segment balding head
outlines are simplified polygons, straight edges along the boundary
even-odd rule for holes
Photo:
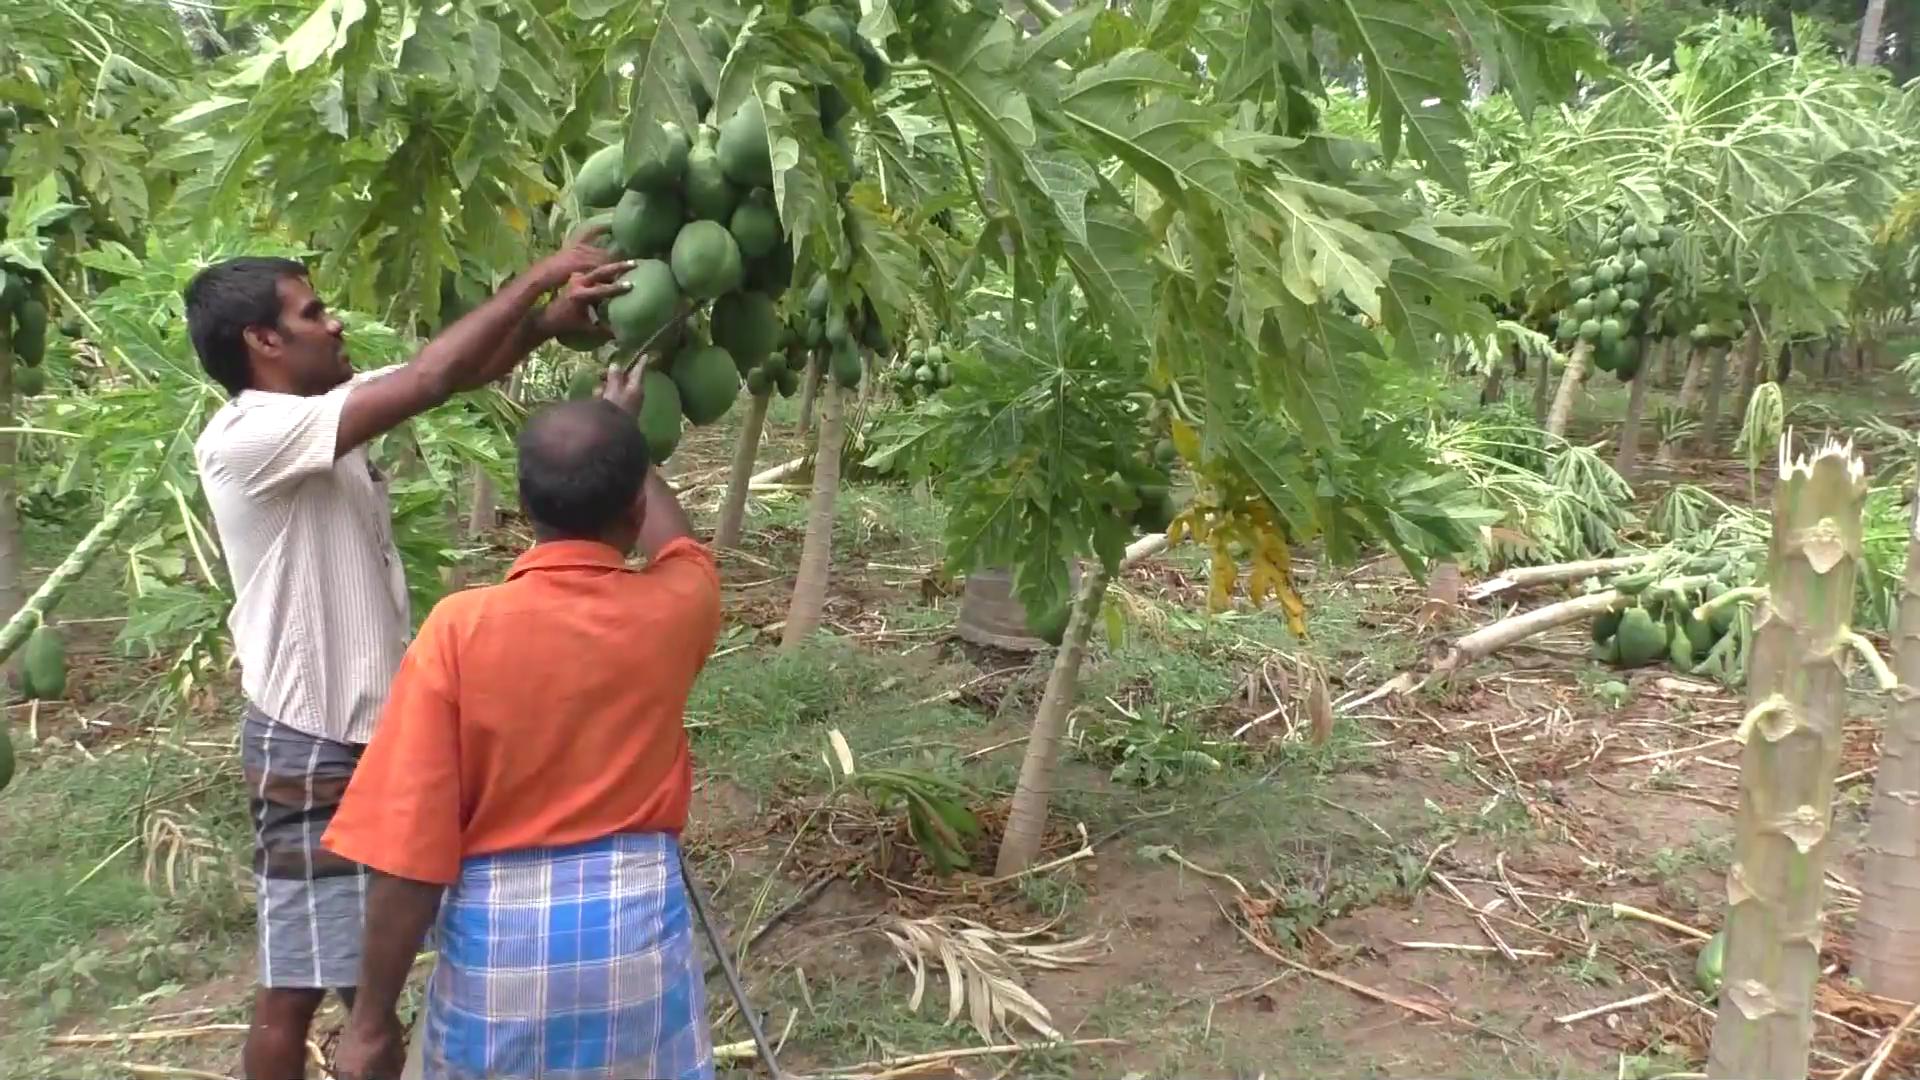
[[[638,525],[638,498],[649,463],[646,444],[631,415],[598,398],[552,404],[533,413],[518,436],[518,480],[521,503],[541,540],[582,539],[610,543],[624,551],[633,544]]]

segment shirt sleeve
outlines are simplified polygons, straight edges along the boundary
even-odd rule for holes
[[[693,539],[684,537],[669,542],[649,562],[644,573],[678,601],[676,613],[685,633],[683,639],[694,651],[696,671],[703,666],[717,640],[722,621],[720,581],[715,560],[710,550]]]
[[[463,820],[458,712],[442,643],[449,637],[431,615],[402,661],[381,719],[321,844],[329,851],[387,874],[416,881],[449,885],[457,882],[462,852]]]
[[[337,430],[346,399],[357,378],[322,395],[249,394],[209,448],[208,455],[211,462],[250,495],[266,495],[278,488],[330,470],[334,466]]]

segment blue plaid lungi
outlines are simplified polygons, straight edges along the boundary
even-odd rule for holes
[[[445,895],[432,939],[438,954],[426,1001],[421,1064],[425,1080],[633,1080],[639,1078],[710,1080],[714,1073],[702,970],[674,836],[650,833],[620,835],[569,847],[525,850],[464,860],[459,880]]]

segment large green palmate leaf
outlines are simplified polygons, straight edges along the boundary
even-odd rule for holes
[[[1462,145],[1470,136],[1461,102],[1468,96],[1459,51],[1445,23],[1435,18],[1429,6],[1414,0],[1325,0],[1322,12],[1347,49],[1363,60],[1369,89],[1368,106],[1378,118],[1381,146],[1391,160],[1403,147],[1443,184],[1461,192],[1470,185]]]

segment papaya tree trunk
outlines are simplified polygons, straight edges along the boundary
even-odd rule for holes
[[[1886,722],[1881,756],[1877,768],[1869,831],[1864,846],[1866,865],[1855,937],[1852,970],[1869,992],[1898,1000],[1920,1001],[1920,501],[1918,497],[1894,631],[1893,666],[1898,681]]]
[[[1690,348],[1684,374],[1682,380],[1677,405],[1680,410],[1690,412],[1695,410],[1699,407],[1706,381],[1708,365],[1707,350],[1696,348]]]
[[[1855,61],[1857,66],[1866,67],[1874,65],[1878,59],[1882,42],[1886,0],[1867,0],[1862,20]]]
[[[1083,571],[1078,593],[1035,718],[996,863],[996,875],[1006,876],[1028,868],[1038,856],[1043,843],[1060,742],[1077,696],[1078,681],[1094,626],[1098,622],[1110,574],[1098,563]],[[1146,535],[1128,546],[1119,566],[1123,570],[1167,548],[1167,538],[1164,533]]]
[[[69,586],[86,572],[113,540],[143,502],[149,488],[136,483],[111,506],[103,517],[0,628],[0,664],[4,664],[45,617],[51,613]]]
[[[1679,394],[1677,408],[1678,412],[1686,416],[1693,416],[1697,413],[1706,378],[1707,364],[1707,350],[1690,347]],[[1656,454],[1656,461],[1664,465],[1671,465],[1677,460],[1683,439],[1677,429],[1663,433]]]
[[[1077,696],[1078,680],[1094,625],[1098,620],[1109,576],[1103,566],[1096,564],[1084,570],[1080,590],[1036,712],[996,864],[996,876],[1012,875],[1035,863],[1042,847],[1058,761],[1059,744]]]
[[[1496,362],[1489,369],[1483,381],[1479,401],[1482,406],[1488,406],[1500,400],[1504,394],[1506,367],[1504,363]]]
[[[17,473],[18,437],[10,432],[0,431],[0,613],[10,618],[21,606],[20,576],[23,551],[17,509]],[[0,430],[15,427],[16,414],[13,384],[13,358],[7,333],[0,329]],[[6,670],[6,665],[0,663],[0,675]],[[0,318],[0,328],[5,328],[5,320]]]
[[[498,492],[489,472],[483,465],[476,463],[471,466],[471,501],[464,535],[469,540],[477,539],[498,526]]]
[[[1857,564],[1863,553],[1862,513],[1868,489],[1863,465],[1850,449],[1830,442],[1811,457],[1788,460],[1783,449],[1773,508],[1773,528],[1766,573],[1768,594],[1755,612],[1747,710],[1736,735],[1743,745],[1732,864],[1728,878],[1723,980],[1708,1062],[1712,1080],[1803,1080],[1807,1075],[1820,947],[1823,880],[1848,681],[1843,662],[1849,652]]]
[[[1759,382],[1764,351],[1760,327],[1757,322],[1749,331],[1743,343],[1742,364],[1737,401],[1732,415],[1744,417]]]
[[[1592,350],[1592,344],[1579,340],[1571,352],[1556,395],[1546,420],[1546,431],[1556,438],[1564,438],[1571,418],[1575,399]]]
[[[747,414],[739,434],[731,467],[728,484],[714,538],[714,547],[718,549],[736,547],[741,535],[749,486],[771,396],[771,392],[751,396]]]
[[[820,395],[820,415],[808,519],[797,576],[782,633],[781,648],[789,651],[799,646],[821,624],[831,571],[832,536],[843,445],[844,393],[833,382],[823,380]]]
[[[1538,359],[1533,396],[1532,410],[1535,423],[1542,426],[1546,422],[1552,389],[1551,377],[1552,365],[1550,357],[1544,356]]]
[[[822,381],[822,351],[810,349],[806,367],[803,373],[799,409],[798,432],[805,435],[812,428],[815,409],[815,404]]]
[[[1727,369],[1730,358],[1730,348],[1714,348],[1711,363],[1698,443],[1701,452],[1710,453],[1717,450],[1721,411],[1724,403]]]
[[[1631,382],[1627,411],[1619,435],[1614,468],[1627,483],[1632,483],[1637,465],[1640,433],[1649,385],[1653,379],[1653,374],[1645,360],[1646,345],[1642,345],[1641,365]]]

